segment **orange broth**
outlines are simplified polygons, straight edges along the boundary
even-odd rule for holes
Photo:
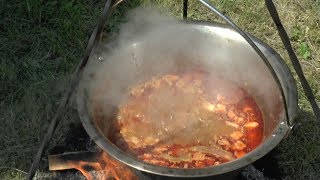
[[[119,106],[119,111],[112,132],[109,136],[110,140],[120,148],[134,156],[148,163],[163,166],[175,168],[199,168],[208,166],[217,165],[240,158],[257,147],[262,142],[263,128],[263,122],[261,113],[253,98],[242,88],[233,83],[218,76],[209,76],[208,73],[197,71],[182,72],[184,73],[169,74],[153,78],[147,82],[143,82],[130,88],[128,99]]]

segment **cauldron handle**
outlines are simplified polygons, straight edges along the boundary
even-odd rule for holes
[[[316,117],[316,119],[320,120],[320,111],[319,106],[316,101],[314,95],[310,86],[308,82],[305,77],[298,59],[292,47],[288,36],[282,24],[276,9],[272,0],[265,0],[265,4],[277,28],[280,37],[289,55],[290,59],[295,71],[298,76],[305,93],[310,103],[314,113]],[[280,90],[282,95],[284,98],[284,106],[287,123],[291,129],[295,124],[294,120],[295,116],[290,116],[289,113],[286,98],[283,87],[282,87],[279,79],[274,70],[265,56],[247,34],[243,31],[234,23],[227,17],[220,12],[213,6],[205,0],[197,0],[204,5],[224,20],[244,38],[252,47],[262,59],[265,64],[268,68],[271,73],[274,77]],[[187,19],[188,0],[183,0],[183,19]]]
[[[197,0],[213,12],[220,17],[229,25],[243,37],[248,43],[256,52],[261,58],[274,78],[280,91],[283,98],[284,98],[283,102],[285,113],[285,117],[288,125],[291,129],[294,125],[294,118],[290,118],[287,105],[286,96],[285,97],[284,89],[281,84],[280,80],[275,71],[264,54],[262,52],[247,34],[242,30],[234,23],[227,17],[224,15],[212,5],[208,2],[205,0]],[[187,0],[183,0],[186,2],[187,4]],[[186,11],[185,7],[184,10],[185,11]]]

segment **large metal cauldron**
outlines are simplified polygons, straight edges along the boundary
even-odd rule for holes
[[[255,99],[262,112],[264,121],[264,136],[261,145],[243,157],[233,161],[216,166],[196,169],[177,169],[158,166],[146,163],[131,156],[121,150],[113,144],[106,138],[110,128],[110,121],[102,118],[94,118],[95,116],[90,109],[93,104],[90,99],[90,93],[87,93],[85,89],[79,89],[78,98],[78,109],[83,126],[94,141],[106,152],[118,160],[138,170],[158,175],[174,177],[201,177],[219,175],[238,170],[248,165],[262,157],[278,145],[291,129],[289,123],[292,124],[297,111],[297,94],[295,82],[290,71],[287,66],[278,54],[266,44],[254,37],[250,36],[262,52],[264,53],[279,79],[282,87],[284,91],[285,97],[282,97],[277,84],[265,65],[247,42],[237,33],[233,30],[223,25],[217,24],[211,24],[200,22],[191,22],[183,24],[179,27],[168,27],[168,29],[173,28],[169,31],[174,33],[174,28],[178,33],[180,28],[186,28],[190,29],[190,39],[185,41],[193,43],[199,39],[203,41],[208,41],[208,45],[215,43],[217,38],[220,39],[219,46],[229,49],[229,51],[219,53],[225,53],[226,59],[230,59],[229,64],[229,68],[232,72],[239,71],[245,72],[239,77],[228,76],[228,72],[226,72],[226,77],[244,87]],[[136,40],[117,51],[121,54],[118,58],[106,58],[106,61],[111,61],[109,65],[121,66],[121,63],[128,63],[129,68],[142,67],[150,70],[146,71],[140,71],[151,75],[161,73],[157,71],[155,67],[162,64],[149,64],[143,61],[143,57],[153,57],[154,53],[163,54],[161,58],[170,57],[170,54],[164,54],[161,49],[149,42]],[[221,58],[215,63],[219,55],[216,51],[212,50],[212,54],[206,52],[205,56],[212,56],[209,61],[204,61],[203,68],[212,68],[212,71],[222,71],[218,73],[224,73],[225,69],[216,68],[215,65],[224,61],[225,59]],[[133,76],[138,82],[140,77],[147,77],[134,74],[126,69],[120,73],[124,76]],[[116,71],[105,72],[106,77],[117,78],[118,75]],[[282,99],[287,103],[289,119],[285,119],[285,113]],[[179,64],[187,68],[194,65],[186,60],[179,60],[184,62]],[[91,56],[91,61],[97,61],[99,54]],[[115,84],[103,84],[104,88],[111,88]],[[183,54],[184,46],[176,51]],[[201,50],[193,55],[203,55]],[[139,61],[134,63],[129,60],[133,58]],[[203,37],[197,37],[197,33],[204,35]],[[190,56],[189,52],[185,52],[184,56]],[[112,94],[108,94],[108,90],[106,90],[106,96],[112,96]],[[242,66],[244,61],[247,66]],[[128,82],[127,85],[134,82]],[[206,57],[200,56],[205,59]],[[194,48],[196,48],[196,42]]]

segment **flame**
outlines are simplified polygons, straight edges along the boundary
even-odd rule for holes
[[[79,161],[77,162],[73,161],[69,163],[69,165],[78,170],[89,180],[104,180],[108,179],[125,180],[134,180],[138,179],[138,178],[129,167],[110,157],[107,153],[103,152],[102,152],[100,156],[98,158],[97,156],[98,162],[91,162]]]

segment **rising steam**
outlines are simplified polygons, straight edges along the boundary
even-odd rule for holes
[[[280,102],[280,94],[273,78],[266,67],[255,52],[248,46],[243,43],[244,40],[232,31],[218,28],[216,32],[210,32],[210,28],[206,26],[199,26],[192,24],[187,24],[160,13],[156,8],[138,8],[128,13],[128,22],[121,25],[119,36],[111,43],[105,44],[92,55],[90,60],[90,64],[85,71],[83,80],[81,85],[88,93],[91,104],[99,106],[99,111],[103,116],[110,117],[118,106],[128,97],[128,88],[135,84],[143,82],[157,75],[162,75],[173,72],[182,71],[195,68],[200,68],[209,73],[212,78],[219,76],[230,80],[242,87],[252,94],[264,112],[279,112],[277,108]],[[223,91],[227,97],[232,92],[233,88],[226,85]],[[218,81],[212,81],[210,85],[214,89],[217,85]],[[271,117],[276,115],[264,113],[264,117]],[[167,102],[171,100],[163,97],[163,101]],[[96,113],[96,110],[90,110]],[[275,120],[275,117],[269,120]],[[234,39],[235,35],[238,39]]]

